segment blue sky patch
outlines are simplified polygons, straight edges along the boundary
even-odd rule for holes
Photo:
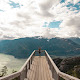
[[[76,10],[80,10],[80,5],[75,4],[75,5],[71,3],[70,2],[67,6],[69,10],[71,6],[73,9],[73,11]],[[80,3],[79,1],[78,3]],[[75,8],[73,8],[73,7],[74,7]]]
[[[61,2],[60,3],[66,2],[64,1],[66,0],[61,0]]]
[[[50,22],[49,25],[46,21],[43,26],[43,27],[47,27],[54,28],[59,28],[59,26],[61,23],[61,21],[52,21],[54,22]]]
[[[4,10],[0,9],[0,12],[4,12]]]
[[[54,22],[50,22],[48,26],[48,27],[53,28],[59,28],[59,26],[61,23],[61,21],[56,21]]]
[[[9,5],[13,7],[11,8],[20,8],[20,4],[18,3],[16,3],[10,0],[9,4],[11,4]]]

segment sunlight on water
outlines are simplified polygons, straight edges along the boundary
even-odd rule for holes
[[[18,71],[24,63],[25,63],[26,59],[18,59],[13,56],[4,54],[2,53],[0,53],[0,73],[3,66],[7,66],[8,70],[8,74],[12,73],[12,70]]]

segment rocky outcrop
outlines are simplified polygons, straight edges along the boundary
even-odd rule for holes
[[[60,64],[63,59],[60,58],[57,58],[53,59],[53,60],[59,69],[60,65]]]
[[[55,63],[59,68],[62,72],[66,72],[71,69],[75,67],[76,65],[80,65],[80,57],[71,57],[67,58],[63,59],[63,60],[59,58],[53,59],[53,60]],[[79,70],[78,69],[78,71],[79,71]]]

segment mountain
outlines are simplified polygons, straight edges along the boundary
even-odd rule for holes
[[[73,38],[75,37],[69,39],[76,43],[80,45],[80,38]]]
[[[40,49],[47,50],[50,55],[63,56],[67,56],[67,55],[71,56],[78,55],[80,54],[80,45],[76,44],[76,43],[69,39],[59,38],[53,38],[48,40],[48,39],[33,37],[32,38],[26,37],[28,38],[23,38],[12,40],[4,40],[0,41],[0,53],[2,53],[12,55],[16,57],[17,58],[25,58],[29,56],[32,52],[33,50],[37,50],[40,46],[42,48]]]
[[[73,76],[79,78],[80,80],[80,56],[78,57],[79,56],[75,57],[70,57],[62,59],[63,58],[54,58],[53,60],[59,69],[61,71]]]

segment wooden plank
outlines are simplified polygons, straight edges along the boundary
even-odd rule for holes
[[[35,73],[35,77],[34,80],[38,80],[38,70],[39,62],[38,64],[39,60],[39,57],[38,59],[36,55],[36,60],[37,60],[35,65],[36,65]]]
[[[44,80],[43,68],[43,63],[42,65],[43,62],[41,58],[41,69],[40,67],[41,73],[41,80]]]
[[[50,70],[49,69],[47,61],[45,56],[40,56],[42,57],[38,56],[35,56],[35,57],[32,64],[30,69],[28,73],[28,79],[31,80],[52,80],[52,78],[50,77],[52,77],[49,73]]]
[[[45,63],[47,64],[46,68],[47,74],[47,80],[54,80],[52,78],[51,69],[50,71],[49,66],[47,60],[45,58]]]
[[[47,73],[46,71],[48,70],[45,69],[47,65],[45,65],[45,60],[43,59],[42,58],[43,68],[44,80],[47,80],[46,72]]]
[[[46,77],[47,79],[45,80],[54,80],[52,78],[51,69],[50,71],[49,66],[47,60],[45,58],[45,63],[44,61],[45,65]]]
[[[35,69],[35,57],[34,59],[30,69],[28,73],[28,78],[29,80],[33,80],[33,76],[35,72],[34,73]]]
[[[35,75],[36,71],[35,72],[36,68],[36,65],[37,67],[36,62],[37,62],[36,58],[34,58],[33,67],[32,69],[33,73],[32,72],[33,75],[31,80],[34,80],[35,79]]]
[[[41,58],[42,60],[41,56],[37,57],[39,58],[38,65],[39,63],[38,67],[39,71],[38,69],[38,80],[41,80]]]
[[[36,66],[34,61],[33,66],[31,70],[32,72],[32,76],[31,80],[34,80],[34,78]]]
[[[43,59],[41,59],[41,62],[42,62],[42,68],[41,69],[42,69],[42,74],[44,75],[42,76],[42,80],[46,80],[46,75],[45,75],[46,72],[45,72],[44,60]],[[44,72],[45,72],[45,73]]]

